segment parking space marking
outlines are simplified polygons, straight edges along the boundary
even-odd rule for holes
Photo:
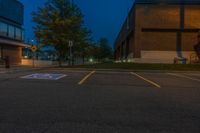
[[[158,84],[148,79],[141,76],[136,73],[132,72],[130,72],[131,74],[145,81],[158,88],[160,88],[162,87]]]
[[[195,76],[200,77],[200,73],[188,73],[190,74],[186,73],[185,74],[185,75],[190,76]]]
[[[87,79],[93,75],[96,71],[93,71],[91,72],[84,77],[78,84],[78,85],[82,85]]]
[[[191,80],[200,82],[200,79],[194,78],[187,76],[179,74],[169,73],[167,74],[173,76],[174,76],[182,78],[190,79]]]
[[[1,72],[0,70],[1,75],[2,74],[7,73],[4,71]]]

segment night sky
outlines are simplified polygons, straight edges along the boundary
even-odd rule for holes
[[[113,44],[115,39],[118,34],[123,23],[127,15],[128,10],[130,9],[134,1],[135,0],[74,0],[75,2],[79,7],[84,15],[85,26],[91,30],[92,32],[92,36],[95,41],[98,41],[100,37],[105,37],[109,39],[109,42],[112,47]],[[31,13],[32,11],[36,11],[38,6],[43,6],[43,4],[48,0],[20,0],[24,5],[25,9],[25,12],[24,25],[26,37],[26,41],[33,39],[34,37],[32,28],[34,24],[31,22],[32,18],[31,17]]]

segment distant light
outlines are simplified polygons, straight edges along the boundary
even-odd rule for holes
[[[29,58],[27,57],[29,56],[24,56],[25,59]]]
[[[93,62],[94,61],[91,57],[89,60],[89,62]]]

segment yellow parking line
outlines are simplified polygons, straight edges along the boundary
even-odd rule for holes
[[[131,72],[132,75],[136,76],[141,79],[145,81],[158,88],[161,88],[161,86],[154,82],[139,75],[137,73]]]
[[[168,75],[179,77],[189,79],[191,80],[200,82],[200,79],[193,78],[188,76],[182,75],[180,74],[168,73]]]
[[[78,84],[78,85],[82,85],[89,77],[93,75],[96,71],[93,71],[91,72],[82,79]]]

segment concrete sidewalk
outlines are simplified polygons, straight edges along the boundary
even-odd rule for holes
[[[43,69],[48,67],[35,67],[35,68],[28,66],[24,66],[16,65],[14,66],[9,67],[11,68],[6,68],[2,66],[0,66],[0,73],[4,73],[17,72],[30,71]]]

